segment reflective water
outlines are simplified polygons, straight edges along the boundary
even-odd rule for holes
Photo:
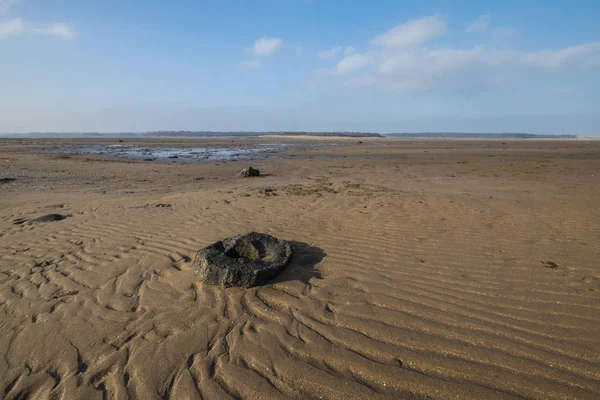
[[[84,154],[103,154],[129,158],[154,159],[167,159],[187,161],[235,160],[240,159],[252,159],[265,158],[274,154],[292,145],[286,144],[264,144],[244,146],[226,147],[146,147],[131,145],[123,145],[119,144],[105,145],[101,144],[99,145],[93,145],[62,147],[59,149],[54,149],[55,152],[73,154],[77,153]]]

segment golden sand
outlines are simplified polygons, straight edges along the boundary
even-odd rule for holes
[[[65,156],[35,153],[49,143],[60,144],[65,141],[5,140],[0,143],[0,177],[18,178],[0,186],[0,398],[107,399],[280,399],[512,399],[600,399],[600,141],[436,141],[380,140],[346,141],[340,146],[324,146],[322,138],[316,147],[290,147],[280,158],[251,162],[183,163],[134,161],[87,155]],[[198,281],[191,264],[198,249],[220,239],[249,231],[264,232],[295,243],[293,263],[270,285],[248,289],[205,286]],[[59,222],[13,224],[52,212],[72,216]],[[244,179],[236,173],[250,163],[268,176]],[[203,139],[168,142],[180,145],[232,143],[228,140]],[[263,137],[249,142],[274,141]]]

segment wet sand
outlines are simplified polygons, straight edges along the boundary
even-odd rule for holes
[[[109,399],[233,399],[423,399],[600,399],[600,141],[435,141],[364,139],[330,140],[340,146],[324,146],[329,140],[319,139],[316,145],[291,147],[274,158],[253,161],[182,163],[122,159],[100,155],[65,155],[38,153],[48,146],[69,143],[63,140],[0,140],[0,178],[17,178],[0,184],[0,398]],[[217,240],[248,231],[261,231],[293,242],[293,263],[274,281],[264,287],[223,289],[199,283],[191,266],[196,250]],[[271,142],[275,139],[236,139],[160,140],[135,141],[141,145],[214,146]],[[236,173],[250,163],[266,176],[242,179]],[[64,220],[30,223],[31,219],[48,214],[68,215]],[[281,143],[308,142],[286,138]]]

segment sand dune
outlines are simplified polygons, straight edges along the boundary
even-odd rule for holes
[[[483,399],[591,399],[600,398],[600,206],[600,143],[594,142],[377,141],[291,149],[278,158],[251,163],[270,175],[246,180],[235,175],[248,162],[204,163],[134,162],[86,155],[66,157],[32,152],[41,144],[6,141],[0,144],[0,176],[17,179],[0,186],[0,393],[2,398],[117,398],[377,399]],[[270,285],[248,289],[206,286],[198,282],[191,264],[196,250],[221,238],[250,231],[262,231],[293,242],[293,263]],[[52,213],[72,216],[61,221],[14,225],[14,220],[33,218]],[[547,259],[559,265],[555,270],[541,263]]]

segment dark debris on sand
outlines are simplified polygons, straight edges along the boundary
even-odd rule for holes
[[[240,172],[240,175],[243,177],[255,177],[260,175],[260,171],[259,170],[252,167],[247,167]]]
[[[42,223],[58,221],[63,220],[71,216],[72,215],[52,214],[48,214],[43,216],[32,219],[20,218],[13,221],[13,224],[18,225],[28,224],[35,223]]]

